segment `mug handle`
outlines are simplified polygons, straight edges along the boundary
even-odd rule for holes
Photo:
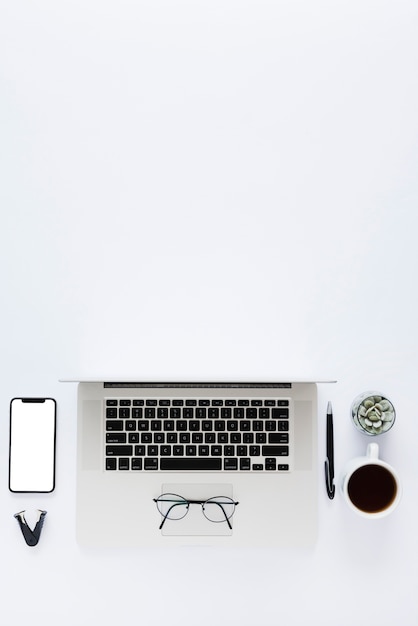
[[[367,449],[366,456],[370,459],[378,459],[379,457],[379,447],[377,443],[372,443],[368,444]]]

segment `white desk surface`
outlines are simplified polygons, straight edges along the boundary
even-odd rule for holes
[[[418,412],[417,395],[418,350],[417,247],[418,13],[415,1],[289,2],[280,1],[79,2],[43,2],[2,2],[0,24],[1,126],[1,386],[0,461],[1,616],[10,624],[122,624],[124,619],[150,625],[264,624],[414,625],[418,622],[417,459]],[[99,376],[105,372],[140,377],[273,377],[285,372],[300,377],[333,377],[339,383],[319,388],[319,450],[321,474],[325,448],[325,412],[328,399],[334,403],[337,477],[347,459],[365,451],[368,440],[355,431],[348,418],[351,399],[366,389],[381,389],[394,401],[398,415],[396,426],[380,440],[382,457],[399,469],[405,491],[399,509],[387,519],[370,523],[351,514],[338,492],[332,503],[319,485],[319,540],[312,550],[269,550],[87,551],[75,543],[75,470],[76,386],[57,383],[64,376]],[[57,486],[53,495],[16,495],[8,492],[8,406],[12,396],[53,395],[58,401]],[[12,514],[21,509],[45,508],[48,512],[39,547],[27,548]]]

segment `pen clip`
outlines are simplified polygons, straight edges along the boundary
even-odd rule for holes
[[[332,499],[334,498],[335,494],[334,476],[332,474],[331,476],[329,459],[327,458],[325,461],[325,478],[327,493],[329,498]]]

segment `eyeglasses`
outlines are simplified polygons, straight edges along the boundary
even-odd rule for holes
[[[154,499],[158,510],[163,518],[159,528],[161,529],[167,519],[174,520],[179,520],[185,517],[188,512],[190,504],[200,504],[204,515],[209,521],[217,523],[226,522],[231,530],[232,528],[229,520],[235,512],[235,508],[239,503],[226,496],[218,496],[205,500],[193,500],[187,499],[177,494],[165,493]]]

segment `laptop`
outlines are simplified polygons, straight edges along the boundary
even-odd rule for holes
[[[308,546],[315,543],[317,532],[317,384],[313,382],[195,382],[99,381],[78,381],[77,498],[76,528],[78,544],[89,547],[192,546]]]

